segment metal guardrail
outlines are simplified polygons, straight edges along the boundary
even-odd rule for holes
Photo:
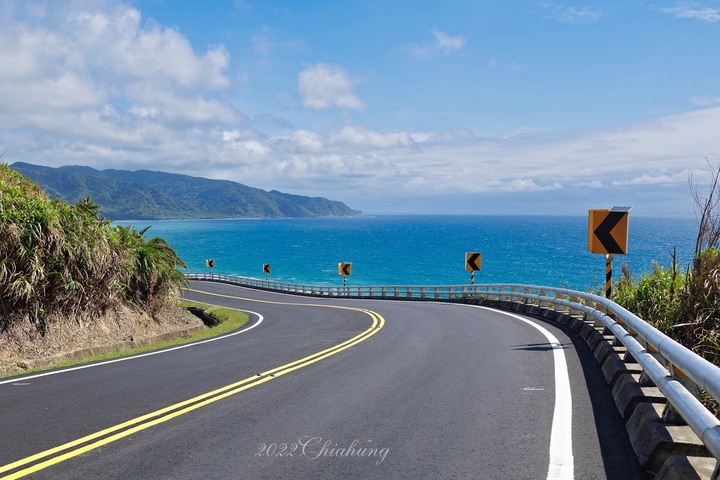
[[[620,341],[646,374],[665,396],[667,400],[704,443],[711,454],[720,462],[720,420],[701,404],[693,391],[700,387],[716,400],[720,402],[720,367],[714,365],[659,331],[632,313],[608,299],[592,294],[567,289],[517,284],[496,284],[441,286],[361,286],[343,287],[302,285],[243,277],[213,274],[188,274],[188,279],[214,281],[279,292],[325,297],[343,297],[369,299],[382,299],[460,301],[470,299],[483,299],[515,302],[568,313],[582,315],[607,329]],[[691,385],[685,387],[689,378]]]

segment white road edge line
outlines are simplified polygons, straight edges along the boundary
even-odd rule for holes
[[[572,446],[572,399],[568,369],[564,351],[562,345],[554,335],[543,327],[525,318],[508,312],[480,306],[470,306],[474,308],[480,308],[513,317],[530,325],[542,333],[552,346],[553,352],[555,376],[555,401],[550,442],[548,480],[569,480],[574,479],[574,462]]]
[[[81,366],[58,370],[54,370],[38,374],[21,377],[15,377],[11,379],[0,381],[0,385],[19,382],[47,376],[59,374],[121,362],[170,352],[227,338],[244,333],[260,325],[265,318],[259,313],[247,310],[238,310],[253,315],[257,316],[258,320],[253,325],[229,334],[200,341],[182,345],[162,350],[120,358]]]

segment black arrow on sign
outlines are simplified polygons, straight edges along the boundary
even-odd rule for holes
[[[471,270],[475,271],[480,270],[480,266],[477,263],[478,258],[480,257],[480,253],[474,253],[469,256],[467,260],[467,264]]]
[[[609,254],[623,254],[623,251],[611,234],[612,229],[623,219],[627,212],[609,211],[606,217],[594,231],[594,234]]]
[[[265,264],[264,263],[263,268],[264,273],[270,273],[270,266],[269,264]]]
[[[342,265],[342,272],[343,276],[347,276],[350,275],[350,268],[351,264],[350,263],[346,263]]]

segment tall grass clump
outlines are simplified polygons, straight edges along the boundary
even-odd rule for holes
[[[678,310],[677,322],[673,327],[673,337],[716,365],[720,365],[720,250],[716,247],[710,247],[695,256],[686,286],[681,293]]]
[[[186,283],[185,276],[176,269],[185,265],[170,246],[161,238],[145,239],[145,230],[138,232],[133,227],[111,226],[110,222],[98,216],[98,206],[87,199],[72,206],[58,199],[52,200],[36,184],[9,168],[7,164],[0,164],[0,330],[7,330],[14,322],[29,319],[41,334],[47,330],[49,318],[99,314],[118,305],[129,304],[153,314],[173,293]]]
[[[679,272],[674,252],[671,253],[672,264],[669,269],[655,264],[653,272],[643,276],[635,283],[624,267],[625,275],[619,281],[615,301],[642,318],[677,341],[716,365],[720,365],[720,169],[710,165],[710,182],[704,189],[690,177],[689,181],[698,221],[698,230],[692,263]]]
[[[655,262],[652,273],[642,275],[638,281],[633,281],[628,266],[623,264],[622,269],[623,275],[619,281],[613,300],[647,321],[666,334],[671,334],[679,315],[681,293],[685,288],[688,277],[683,274],[677,275],[677,265],[673,256],[673,263],[670,268],[666,268]]]

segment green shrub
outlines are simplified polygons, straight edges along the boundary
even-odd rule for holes
[[[53,312],[71,315],[83,313],[100,313],[120,303],[129,303],[153,313],[175,291],[188,281],[176,266],[186,267],[174,250],[161,238],[144,238],[145,230],[138,232],[131,227],[114,226],[98,216],[98,207],[88,199],[73,206],[59,200],[52,200],[35,184],[4,164],[0,164],[0,329],[6,329],[12,322],[24,317],[32,319],[40,332],[45,332],[47,316]]]
[[[644,274],[637,282],[633,281],[625,264],[623,268],[623,276],[618,283],[613,300],[665,333],[669,333],[671,328],[676,324],[680,305],[680,293],[684,290],[688,275],[677,275],[676,266],[665,268],[654,262],[652,274]]]
[[[720,250],[716,248],[708,248],[697,257],[679,301],[677,322],[673,327],[673,337],[713,363],[720,364]]]

